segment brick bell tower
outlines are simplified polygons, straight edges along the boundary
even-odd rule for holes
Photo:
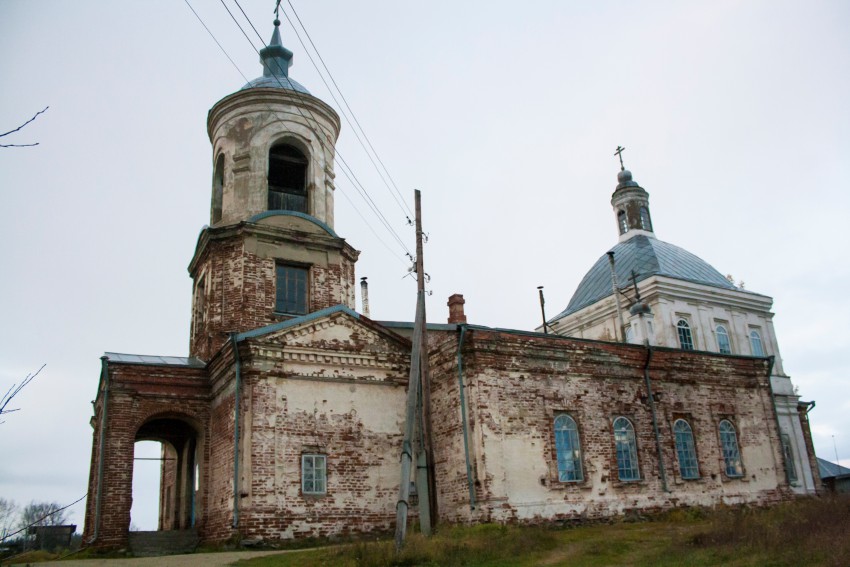
[[[189,269],[193,284],[190,354],[208,362],[232,333],[250,330],[339,304],[355,309],[355,264],[359,253],[334,232],[334,147],[341,127],[337,112],[288,76],[293,54],[282,45],[277,18],[271,42],[260,52],[264,74],[216,103],[208,114],[207,128],[213,151],[213,172],[210,225],[202,229]]]

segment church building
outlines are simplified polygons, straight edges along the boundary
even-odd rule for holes
[[[282,45],[277,19],[271,41],[261,52],[263,75],[214,104],[206,122],[212,147],[211,223],[202,230],[188,268],[193,284],[190,346],[187,358],[104,353],[92,420],[93,438],[84,543],[101,548],[133,546],[129,533],[135,441],[161,441],[160,531],[187,531],[203,542],[281,540],[391,531],[395,524],[413,323],[374,321],[355,307],[355,266],[360,253],[338,234],[334,221],[334,156],[341,121],[333,109],[288,76],[293,54]],[[546,522],[596,518],[684,506],[773,502],[818,490],[806,412],[782,369],[771,321],[771,299],[739,288],[693,255],[653,237],[647,194],[623,169],[613,200],[621,234],[620,242],[589,271],[566,310],[537,331],[490,328],[467,323],[460,294],[451,297],[448,323],[428,325],[435,522]]]

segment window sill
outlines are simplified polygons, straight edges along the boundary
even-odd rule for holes
[[[640,488],[644,487],[648,484],[645,478],[639,478],[641,479],[629,480],[621,480],[617,479],[610,482],[611,487],[616,488],[630,489],[631,488]]]

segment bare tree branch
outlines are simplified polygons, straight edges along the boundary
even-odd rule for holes
[[[21,408],[6,409],[7,406],[12,399],[27,385],[37,376],[46,365],[44,364],[34,373],[28,374],[19,385],[13,384],[0,400],[0,415],[4,415],[18,410]],[[0,421],[1,424],[6,422]]]
[[[50,106],[46,106],[45,108],[38,112],[31,118],[16,128],[7,132],[0,134],[0,138],[8,135],[19,131],[32,122],[41,114],[45,112]],[[39,145],[39,142],[29,144],[0,144],[0,148],[17,147],[30,147]]]

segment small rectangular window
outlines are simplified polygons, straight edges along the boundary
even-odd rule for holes
[[[321,494],[327,493],[326,480],[326,456],[317,454],[304,454],[302,457],[302,494]]]
[[[308,268],[278,264],[276,270],[276,300],[275,311],[279,313],[302,315],[308,313]]]

